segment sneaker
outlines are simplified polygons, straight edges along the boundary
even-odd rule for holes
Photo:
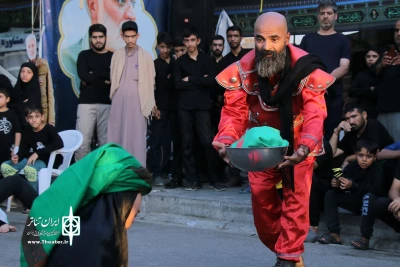
[[[277,261],[275,265],[273,266],[278,267],[296,267],[296,262],[282,259],[278,258],[277,257]]]
[[[158,176],[154,178],[153,182],[153,186],[164,186],[164,182],[162,177],[160,176]]]
[[[210,188],[211,188],[218,192],[225,191],[226,189],[225,187],[218,183],[210,183]]]
[[[185,191],[195,191],[199,188],[195,185],[191,185],[193,186],[189,186],[185,187]]]
[[[182,187],[182,182],[176,179],[172,178],[168,183],[166,183],[164,187],[167,189],[174,189],[180,187]]]

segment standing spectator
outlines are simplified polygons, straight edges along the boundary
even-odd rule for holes
[[[187,49],[183,43],[183,39],[182,37],[179,37],[175,38],[173,46],[174,46],[174,58],[177,59],[183,55],[187,53]]]
[[[101,24],[94,24],[89,27],[89,33],[91,44],[91,49],[80,52],[77,62],[77,69],[80,80],[81,78],[80,90],[80,94],[78,102],[76,129],[81,132],[83,136],[83,140],[82,144],[75,154],[75,158],[77,161],[88,154],[91,149],[90,145],[96,128],[97,138],[100,147],[107,142],[107,126],[111,101],[109,97],[110,91],[110,66],[113,53],[106,50],[107,34],[106,28]]]
[[[170,167],[170,181],[164,185],[166,189],[173,189],[182,186],[183,170],[182,144],[182,140],[180,132],[179,121],[177,110],[177,92],[175,89],[175,82],[173,77],[174,85],[174,89],[172,94],[169,100],[171,109],[170,115],[169,116],[171,132],[171,136],[173,144],[173,150],[172,159]],[[175,60],[187,53],[187,50],[183,43],[183,37],[179,37],[174,40],[173,46],[174,53],[173,57]],[[173,69],[171,70],[174,71],[174,67],[170,64]]]
[[[357,160],[347,165],[343,171],[342,177],[336,178],[332,178],[331,185],[334,188],[326,193],[324,202],[327,225],[329,232],[318,238],[318,242],[325,244],[341,244],[340,227],[338,212],[338,207],[341,207],[354,213],[361,214],[362,202],[363,196],[368,193],[380,194],[384,177],[384,173],[382,165],[376,161],[379,149],[378,144],[373,141],[363,139],[357,142]]]
[[[41,92],[41,103],[43,108],[44,116],[44,123],[48,123],[54,126],[56,121],[54,93],[53,87],[52,78],[49,65],[46,59],[40,58],[37,55],[37,43],[35,35],[31,33],[26,39],[26,45],[29,61],[33,63],[37,66],[38,70],[39,83]]]
[[[222,60],[219,63],[218,69],[216,70],[216,74],[217,74],[233,63],[239,60],[247,53],[252,49],[245,49],[241,47],[241,43],[243,38],[243,34],[242,30],[243,29],[238,26],[235,25],[233,26],[228,27],[227,32],[227,40],[230,47],[230,52],[224,56]]]
[[[132,21],[128,21],[122,24],[122,33],[126,46],[114,52],[111,64],[111,84],[110,97],[112,101],[108,123],[107,141],[119,144],[134,156],[140,162],[142,166],[146,166],[146,147],[147,119],[158,110],[156,110],[154,95],[155,75],[154,63],[151,55],[142,48],[137,45],[137,41],[140,35],[138,31],[138,27],[136,23]]]
[[[20,70],[17,82],[13,90],[11,91],[10,108],[14,110],[18,114],[21,125],[23,129],[30,128],[25,118],[25,109],[27,105],[40,104],[41,106],[41,94],[38,76],[38,70],[35,64],[31,62],[27,62],[22,64]]]
[[[400,18],[395,25],[394,34],[395,46],[393,50],[388,49],[383,56],[382,62],[377,67],[377,72],[380,76],[380,82],[377,88],[378,98],[377,108],[379,114],[378,119],[387,129],[396,142],[400,140],[400,106],[399,104],[400,94],[398,86],[400,82],[400,56],[399,52],[400,46]]]
[[[380,150],[393,143],[393,139],[383,125],[378,121],[373,119],[369,119],[367,113],[364,108],[357,104],[350,103],[346,105],[344,110],[345,114],[345,118],[334,130],[330,140],[330,144],[332,148],[333,157],[337,157],[343,155],[344,159],[342,166],[343,169],[349,162],[356,160],[356,144],[358,140],[365,139],[371,140],[377,143]],[[342,140],[339,141],[339,136],[342,129],[345,134]],[[379,159],[383,159],[381,156]]]
[[[10,95],[8,90],[0,87],[0,144],[1,142],[0,151],[0,164],[8,160],[18,151],[20,143],[21,137],[21,129],[19,119],[15,113],[12,110],[8,109],[7,104],[10,100]]]
[[[197,177],[193,151],[193,128],[195,128],[200,140],[201,146],[205,149],[208,166],[208,172],[211,186],[217,191],[225,190],[219,183],[216,173],[216,169],[217,155],[211,145],[212,137],[211,121],[210,110],[212,106],[210,87],[215,84],[214,79],[211,60],[208,56],[198,51],[198,46],[200,39],[196,30],[192,29],[186,29],[183,34],[184,38],[184,43],[187,49],[187,53],[179,58],[176,62],[174,69],[175,86],[177,91],[177,99],[178,117],[180,125],[180,130],[182,138],[183,154],[183,166],[188,185],[185,189],[189,191],[197,190],[202,187],[200,182],[195,178]]]
[[[374,69],[376,63],[379,58],[379,54],[377,49],[372,48],[368,50],[365,56],[365,60],[367,67],[367,69],[357,74],[355,78],[349,91],[349,96],[357,98],[357,103],[365,107],[369,118],[376,119],[378,114],[376,110],[377,98],[377,91],[375,88],[378,82],[378,77]]]
[[[326,66],[327,72],[334,76],[336,79],[335,83],[328,89],[326,98],[328,110],[327,109],[328,116],[324,123],[324,137],[328,138],[331,136],[334,129],[340,122],[344,100],[343,99],[343,84],[341,79],[348,73],[350,62],[350,43],[347,37],[335,31],[334,26],[338,16],[337,11],[337,5],[332,1],[323,1],[318,6],[318,17],[320,28],[317,33],[309,34],[305,35],[300,45],[300,48],[310,53],[318,55]]]
[[[152,120],[151,125],[152,130],[151,133],[151,158],[150,162],[154,180],[153,185],[156,186],[164,186],[162,175],[162,171],[163,155],[161,149],[164,140],[167,135],[170,111],[172,109],[171,104],[171,100],[174,88],[173,69],[174,60],[171,57],[172,40],[168,34],[164,32],[160,32],[157,37],[157,47],[160,53],[158,58],[154,62],[156,75],[155,80],[156,85],[155,96],[155,100],[158,111],[156,115],[159,119]]]
[[[363,206],[361,220],[361,238],[353,241],[350,244],[355,248],[364,250],[369,248],[369,241],[373,231],[373,226],[376,218],[381,219],[386,224],[395,230],[395,232],[400,233],[400,164],[400,160],[397,165],[392,184],[388,196],[370,194],[366,194],[363,199]]]
[[[223,103],[223,95],[224,91],[223,87],[216,85],[212,90],[213,107],[212,112],[212,124],[213,134],[216,134],[218,130],[218,125],[220,117],[220,114]],[[224,50],[224,45],[225,41],[223,36],[219,35],[216,35],[212,37],[211,47],[210,45],[212,55],[211,56],[214,71],[218,68],[218,65],[222,58],[223,58],[222,53]]]

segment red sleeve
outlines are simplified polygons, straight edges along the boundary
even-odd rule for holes
[[[304,87],[302,91],[303,105],[300,110],[304,117],[304,122],[300,134],[300,138],[299,145],[304,145],[310,148],[310,152],[313,151],[318,143],[322,142],[323,134],[323,127],[324,121],[327,116],[327,112],[325,100],[324,96],[325,90],[314,90]]]
[[[247,94],[243,89],[231,90],[227,89],[224,94],[225,102],[221,112],[221,118],[218,129],[219,131],[217,135],[213,140],[229,145],[233,143],[239,139],[244,133],[246,129],[248,124],[248,120],[249,108],[247,102]]]

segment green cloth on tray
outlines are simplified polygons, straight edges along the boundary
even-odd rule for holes
[[[255,127],[248,130],[246,132],[240,139],[231,145],[231,147],[236,148],[243,148],[258,147],[256,148],[265,147],[285,147],[289,145],[289,142],[283,139],[280,134],[280,131],[274,128],[266,126],[259,127]]]

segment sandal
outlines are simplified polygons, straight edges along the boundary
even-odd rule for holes
[[[318,238],[317,241],[322,244],[335,244],[342,245],[342,242],[340,241],[336,241],[336,240],[331,233],[325,233],[325,234]]]
[[[350,244],[355,248],[361,250],[368,250],[369,248],[369,240],[363,238],[359,238],[359,239],[351,241]]]

